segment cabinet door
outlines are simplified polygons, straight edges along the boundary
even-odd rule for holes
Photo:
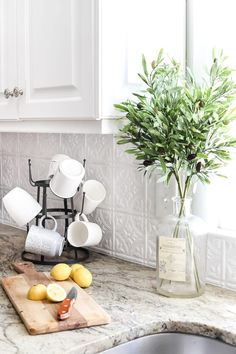
[[[101,38],[102,42],[101,61],[101,85],[102,89],[101,108],[101,116],[106,117],[117,116],[117,112],[114,109],[113,104],[132,97],[131,93],[141,89],[140,82],[137,73],[142,71],[141,62],[141,55],[145,54],[148,63],[151,63],[158,53],[159,49],[163,48],[165,53],[174,57],[183,64],[185,63],[185,50],[186,18],[185,0],[112,0],[102,0],[101,3]]]
[[[18,4],[18,49],[19,53],[18,58],[20,80],[24,93],[20,100],[20,118],[29,119],[73,119],[82,118],[90,119],[95,117],[95,108],[94,43],[96,39],[95,16],[97,1],[91,0],[20,0]]]
[[[3,120],[17,119],[18,115],[17,107],[18,105],[18,99],[14,97],[9,97],[7,100],[4,95],[4,90],[8,88],[11,92],[16,85],[17,87],[17,75],[16,52],[16,0],[0,0],[0,119]]]

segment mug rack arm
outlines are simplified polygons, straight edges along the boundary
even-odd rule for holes
[[[80,217],[83,213],[84,206],[85,194],[87,193],[83,192],[82,201],[81,210],[79,215]]]
[[[29,181],[31,185],[35,187],[35,182],[32,177],[31,163],[31,159],[28,159],[29,174]]]
[[[77,189],[78,193],[80,189],[81,184],[82,185],[83,185],[84,179],[84,177]],[[86,159],[83,159],[83,166],[85,170],[86,164]]]

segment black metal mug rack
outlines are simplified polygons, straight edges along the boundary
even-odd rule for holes
[[[32,186],[37,188],[37,202],[42,205],[42,209],[40,213],[35,217],[35,223],[38,227],[39,220],[42,216],[46,216],[45,217],[42,223],[44,227],[47,219],[49,219],[48,215],[52,215],[56,220],[64,220],[64,233],[65,243],[63,251],[61,256],[56,258],[51,258],[49,259],[42,255],[38,255],[24,251],[22,253],[22,259],[25,261],[30,261],[36,264],[54,265],[60,262],[71,264],[83,261],[89,257],[89,252],[87,249],[80,247],[75,247],[69,244],[67,237],[67,230],[70,223],[71,222],[75,221],[75,217],[77,213],[77,211],[74,206],[74,201],[73,197],[65,199],[62,199],[64,207],[60,208],[47,208],[47,198],[50,179],[45,180],[41,180],[35,181],[32,176],[31,159],[28,160],[29,177],[29,181]],[[80,214],[80,216],[83,212],[85,194],[83,191],[82,198],[82,204]],[[84,158],[83,163],[83,167],[85,168],[86,161]],[[29,224],[27,224],[27,234],[29,230]],[[70,202],[70,207],[68,206]]]

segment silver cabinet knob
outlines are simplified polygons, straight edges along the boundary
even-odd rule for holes
[[[23,94],[23,90],[18,88],[19,87],[15,87],[13,90],[13,93],[14,97],[22,96]]]
[[[4,90],[4,95],[7,100],[9,97],[13,97],[13,91],[10,91],[8,88]]]

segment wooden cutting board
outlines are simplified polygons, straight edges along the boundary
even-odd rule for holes
[[[76,287],[78,295],[75,303],[68,319],[60,322],[57,318],[57,310],[61,303],[53,303],[47,300],[39,301],[27,300],[27,293],[30,287],[35,284],[40,283],[47,285],[54,282],[49,273],[37,272],[32,262],[23,262],[21,263],[15,263],[14,268],[21,274],[14,276],[2,278],[2,285],[12,304],[22,320],[29,333],[33,335],[60,331],[86,327],[110,323],[110,317],[96,302],[91,296],[87,294],[85,290],[81,289],[74,281],[70,280],[62,281],[58,282],[66,291],[68,293],[72,286]]]

